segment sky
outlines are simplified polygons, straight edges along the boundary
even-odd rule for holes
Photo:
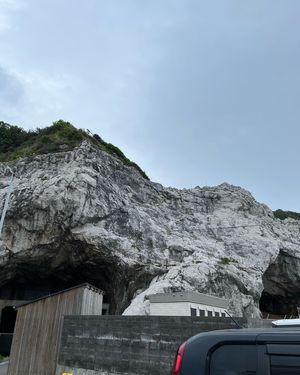
[[[139,164],[152,180],[167,186],[182,188],[217,185],[224,182],[240,186],[250,191],[257,200],[266,204],[272,209],[280,208],[300,212],[299,186],[300,88],[300,0],[294,0],[217,0],[85,0],[0,0],[0,120],[29,129],[47,126],[59,119],[68,120],[76,126],[97,133],[105,140],[116,145],[132,160]]]

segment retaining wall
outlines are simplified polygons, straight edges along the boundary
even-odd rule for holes
[[[188,338],[200,332],[220,329],[237,328],[230,318],[183,317],[151,316],[65,316],[58,363],[56,375],[61,375],[65,372],[75,375],[163,375],[170,374],[171,368],[176,350],[180,344]],[[246,326],[247,322],[240,318],[235,318],[239,323]],[[254,320],[251,325],[256,325]]]

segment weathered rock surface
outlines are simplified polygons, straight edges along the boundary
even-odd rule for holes
[[[6,217],[1,245],[0,272],[0,286],[12,283],[22,283],[33,288],[40,284],[91,282],[106,291],[112,307],[112,312],[130,314],[146,314],[148,307],[147,294],[177,290],[191,290],[223,296],[230,299],[230,310],[235,315],[259,316],[259,302],[263,292],[262,309],[277,313],[287,313],[300,302],[300,223],[292,219],[282,221],[275,219],[271,210],[266,206],[255,201],[251,194],[243,189],[225,183],[219,186],[178,190],[145,180],[136,170],[123,164],[118,158],[96,149],[86,142],[72,151],[31,157],[9,164],[15,172],[14,187]],[[4,202],[8,179],[2,178],[0,188],[0,205]]]

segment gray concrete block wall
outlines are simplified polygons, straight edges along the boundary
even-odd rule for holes
[[[56,375],[60,375],[65,372],[75,375],[149,375],[165,375],[170,373],[175,353],[179,345],[188,338],[200,332],[219,329],[236,328],[234,323],[228,318],[177,317],[157,316],[66,316],[64,323]],[[238,319],[239,323],[246,325],[244,320]]]
[[[248,318],[247,321],[247,327],[250,328],[271,328],[272,326],[272,319],[266,320],[268,319],[262,319]]]

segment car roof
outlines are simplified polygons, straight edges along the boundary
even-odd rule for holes
[[[200,373],[205,373],[205,369],[207,365],[208,356],[216,349],[223,345],[236,345],[241,346],[246,345],[252,345],[253,347],[257,345],[265,345],[268,353],[283,353],[284,355],[292,353],[300,353],[300,329],[290,328],[243,328],[239,329],[234,329],[218,330],[200,333],[187,340],[185,346],[185,353],[183,357],[182,368],[182,375],[189,375],[195,373],[195,363]]]
[[[246,328],[236,329],[218,330],[200,333],[194,336],[187,341],[188,344],[196,340],[207,340],[207,338],[210,342],[231,341],[261,341],[267,340],[274,341],[278,340],[291,341],[300,341],[300,327],[286,327],[282,328]]]

